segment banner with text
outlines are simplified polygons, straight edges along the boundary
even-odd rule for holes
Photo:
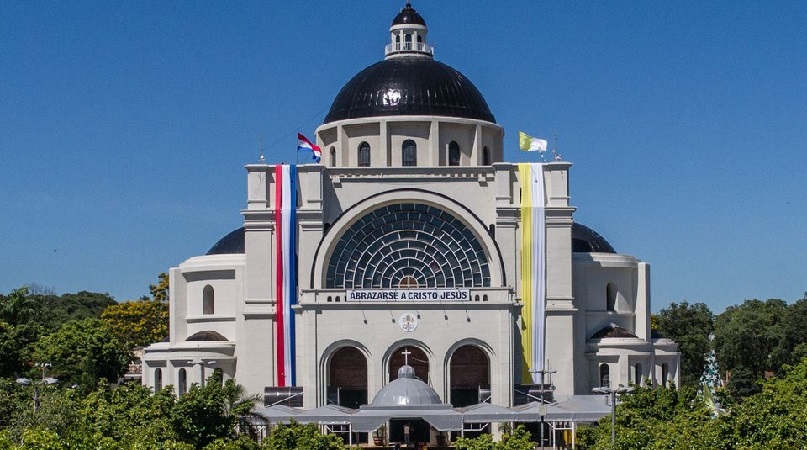
[[[361,290],[346,290],[346,301],[468,301],[471,299],[469,290],[465,289],[392,289],[388,290],[380,289],[365,289]]]

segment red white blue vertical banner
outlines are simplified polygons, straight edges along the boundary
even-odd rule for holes
[[[295,366],[295,341],[293,305],[297,303],[296,248],[297,243],[296,228],[297,180],[297,170],[295,165],[276,165],[275,170],[275,221],[277,229],[276,234],[276,278],[277,282],[276,295],[277,302],[276,331],[276,354],[277,382],[278,387],[294,386],[296,381]]]

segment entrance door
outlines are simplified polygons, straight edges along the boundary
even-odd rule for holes
[[[489,361],[486,353],[477,346],[468,345],[459,348],[453,354],[450,361],[451,391],[451,404],[455,407],[469,406],[485,400],[479,398],[480,388],[486,392],[490,390]]]
[[[423,419],[416,418],[410,419],[390,419],[390,430],[389,441],[392,443],[399,443],[403,445],[411,444],[410,448],[418,448],[413,445],[417,443],[428,443],[430,440],[430,431],[431,425]]]
[[[330,362],[327,392],[328,398],[328,403],[357,409],[362,405],[367,404],[367,361],[365,355],[355,347],[343,347],[334,352]]]

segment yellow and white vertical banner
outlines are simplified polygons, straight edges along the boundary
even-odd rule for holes
[[[545,187],[543,172],[543,164],[539,163],[518,163],[521,194],[521,221],[522,228],[521,243],[521,296],[523,304],[522,317],[522,340],[523,358],[526,363],[522,380],[532,380],[533,385],[541,382],[540,371],[544,370],[545,352],[546,257]]]

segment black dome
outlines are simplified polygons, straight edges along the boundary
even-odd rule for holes
[[[573,223],[572,228],[572,252],[578,252],[589,253],[593,252],[606,253],[617,253],[606,239],[590,228],[584,225],[577,223]]]
[[[243,227],[242,227],[231,232],[219,240],[205,255],[230,254],[241,254],[245,253],[245,237],[244,233],[245,231]]]
[[[612,338],[636,338],[637,336],[632,332],[624,328],[614,324],[610,324],[592,335],[590,339],[595,340],[595,339]]]
[[[392,25],[410,24],[425,25],[425,21],[422,16],[418,13],[412,8],[411,4],[407,2],[405,6],[397,16],[393,20]]]
[[[323,123],[328,123],[340,120],[382,116],[407,115],[426,115],[443,116],[482,120],[495,123],[495,119],[482,95],[472,82],[458,71],[447,65],[426,57],[409,56],[381,61],[362,70],[345,85],[336,97]]]

